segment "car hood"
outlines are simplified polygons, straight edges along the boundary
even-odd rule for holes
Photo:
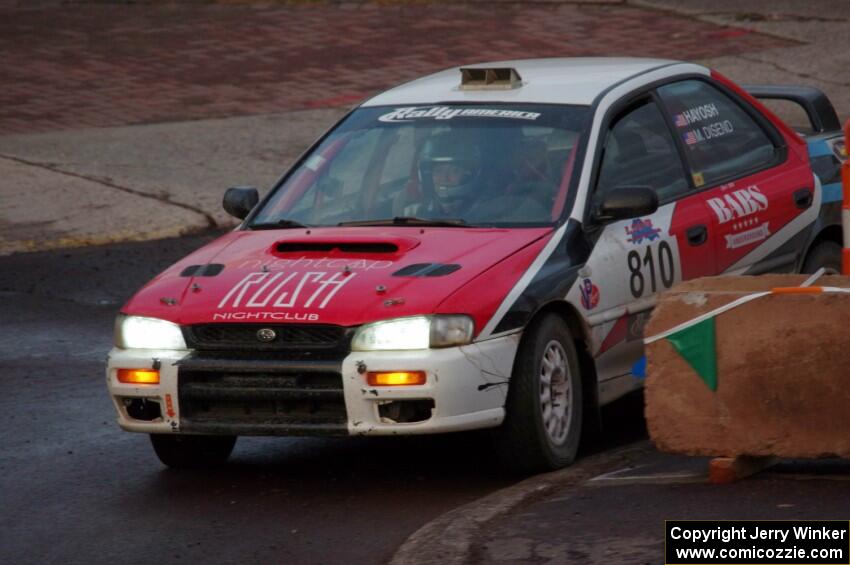
[[[205,323],[315,323],[351,326],[383,319],[430,313],[451,294],[507,257],[551,233],[551,228],[493,229],[476,228],[348,227],[333,228],[231,232],[180,261],[154,279],[124,306],[123,313],[163,318],[183,325]]]

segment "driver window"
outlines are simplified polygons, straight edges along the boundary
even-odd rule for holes
[[[597,201],[607,192],[615,188],[630,186],[646,186],[655,190],[660,202],[668,201],[688,192],[689,187],[681,161],[668,127],[662,114],[654,102],[648,100],[616,119],[608,133],[600,170],[595,197]]]

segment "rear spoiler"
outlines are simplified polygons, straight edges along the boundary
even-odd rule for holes
[[[741,85],[749,94],[758,99],[773,99],[790,101],[801,106],[807,115],[815,133],[822,133],[842,130],[841,125],[835,110],[832,104],[824,92],[814,87],[802,86],[753,85]]]

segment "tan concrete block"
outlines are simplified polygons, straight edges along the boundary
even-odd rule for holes
[[[716,317],[718,388],[713,393],[666,339],[647,345],[646,416],[651,439],[661,451],[706,456],[741,456],[818,457],[832,455],[850,458],[850,294],[771,295],[750,302]],[[758,277],[723,277],[699,279],[678,286],[662,296],[644,333],[648,338],[747,294],[780,286],[798,286],[806,277],[795,275],[773,275]],[[850,277],[823,277],[815,284],[850,288]]]

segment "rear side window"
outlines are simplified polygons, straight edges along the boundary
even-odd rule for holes
[[[695,186],[710,185],[740,177],[766,167],[774,161],[776,148],[762,127],[734,101],[715,87],[698,80],[688,80],[660,87],[658,91],[676,128],[677,133],[685,147]]]

